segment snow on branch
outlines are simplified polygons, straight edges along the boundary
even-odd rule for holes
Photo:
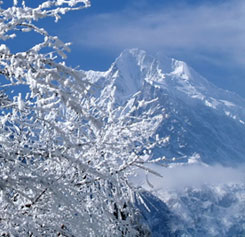
[[[6,41],[0,45],[0,113],[0,169],[0,234],[12,236],[129,236],[137,231],[134,225],[134,208],[130,206],[131,194],[134,190],[129,184],[128,178],[134,171],[135,167],[140,167],[148,171],[153,172],[143,166],[143,162],[148,155],[143,152],[146,148],[148,152],[159,141],[152,141],[151,137],[164,117],[158,115],[154,115],[154,111],[149,111],[134,119],[134,113],[142,107],[155,101],[141,102],[132,110],[128,110],[128,104],[118,108],[113,107],[113,96],[101,106],[94,93],[96,86],[87,79],[84,72],[66,66],[65,59],[65,52],[69,51],[69,44],[63,42],[56,36],[50,36],[47,30],[38,27],[35,22],[46,17],[54,17],[57,21],[61,15],[71,11],[89,7],[89,1],[83,0],[67,0],[45,1],[35,8],[28,7],[22,2],[15,0],[12,7],[5,9],[0,9],[0,39]],[[33,31],[43,36],[43,42],[34,45],[25,51],[11,52],[7,41],[29,31]]]

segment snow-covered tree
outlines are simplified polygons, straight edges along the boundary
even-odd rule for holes
[[[54,17],[57,22],[62,15],[70,11],[82,9],[90,6],[89,0],[62,0],[44,1],[36,7],[28,7],[24,1],[20,2],[13,0],[13,6],[5,9],[0,7],[0,66],[1,82],[0,107],[1,111],[0,120],[0,230],[1,236],[137,236],[137,230],[134,220],[135,211],[131,204],[135,196],[135,190],[128,178],[132,173],[135,167],[145,168],[143,161],[148,156],[148,152],[155,143],[150,137],[163,117],[152,115],[155,111],[149,111],[136,118],[132,115],[145,103],[140,103],[131,110],[127,110],[127,105],[117,108],[113,107],[113,99],[109,100],[106,105],[100,106],[94,93],[96,89],[92,83],[87,80],[83,71],[67,67],[64,61],[66,57],[65,52],[69,50],[69,44],[63,42],[57,37],[50,34],[36,23],[43,18]],[[31,46],[28,50],[15,52],[11,52],[8,43],[26,32],[32,32],[42,37],[42,42]]]

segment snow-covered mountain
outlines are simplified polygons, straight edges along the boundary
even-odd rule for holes
[[[184,62],[166,58],[155,58],[149,55],[144,51],[136,49],[124,50],[107,72],[97,72],[91,71],[87,72],[87,76],[101,88],[99,94],[101,105],[106,104],[109,98],[113,97],[114,101],[114,106],[120,106],[125,104],[134,95],[135,101],[130,105],[133,106],[139,102],[158,98],[158,101],[150,105],[159,107],[157,113],[163,114],[165,118],[156,133],[163,137],[167,137],[170,141],[162,147],[156,148],[153,153],[153,159],[160,156],[185,162],[192,156],[199,157],[201,162],[212,164],[235,165],[245,160],[245,100],[234,93],[223,90],[216,87],[188,66]]]
[[[220,89],[215,86],[182,61],[161,57],[152,57],[144,51],[136,49],[124,50],[106,72],[99,72],[91,71],[85,72],[87,76],[96,86],[96,95],[101,106],[107,108],[109,100],[115,108],[122,106],[129,110],[147,101],[154,101],[134,112],[135,116],[147,110],[154,111],[154,115],[161,114],[164,118],[156,130],[154,136],[164,137],[167,142],[153,149],[151,160],[160,157],[165,157],[168,168],[151,165],[151,168],[162,175],[163,179],[154,176],[141,171],[131,180],[142,189],[142,198],[146,205],[140,202],[135,204],[140,208],[142,217],[150,229],[153,237],[168,236],[193,236],[197,237],[216,236],[243,236],[245,232],[245,191],[244,182],[245,178],[243,166],[245,159],[245,100],[234,93]]]

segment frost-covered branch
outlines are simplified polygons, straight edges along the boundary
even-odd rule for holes
[[[133,226],[134,209],[129,207],[132,200],[133,187],[129,185],[128,178],[138,166],[144,167],[144,161],[149,155],[149,150],[159,141],[152,141],[151,136],[164,117],[158,115],[154,115],[154,111],[148,111],[135,119],[134,114],[144,103],[128,112],[127,104],[123,107],[113,108],[113,99],[109,99],[107,104],[101,105],[94,94],[95,85],[87,80],[84,72],[66,66],[64,60],[69,44],[64,43],[55,36],[50,36],[46,30],[38,27],[35,22],[46,17],[54,17],[56,21],[65,13],[91,6],[88,0],[62,0],[46,1],[34,8],[27,7],[24,1],[20,2],[15,0],[13,6],[7,9],[0,9],[0,39],[5,40],[4,44],[0,44],[0,68],[1,80],[0,107],[1,111],[0,120],[0,164],[1,168],[0,181],[0,230],[2,235],[19,236],[112,236],[128,235],[132,236],[136,230]],[[24,34],[30,30],[43,37],[43,42],[31,46],[28,50],[12,53],[8,46],[8,41],[20,34]],[[22,93],[15,91],[17,87],[22,88]]]

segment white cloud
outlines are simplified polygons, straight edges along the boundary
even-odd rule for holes
[[[153,165],[149,166],[153,171],[157,172],[163,176],[162,178],[150,173],[146,174],[146,171],[138,170],[136,177],[132,179],[135,184],[143,187],[147,190],[157,191],[158,190],[183,190],[187,187],[196,187],[198,188],[204,185],[212,186],[232,184],[240,184],[244,183],[245,176],[244,173],[244,166],[239,168],[235,168],[225,167],[219,165],[213,166],[205,166],[197,164],[191,165],[176,166],[171,168],[164,168],[160,166]]]
[[[136,47],[151,50],[162,50],[170,55],[176,51],[193,52],[197,55],[208,54],[218,54],[230,57],[239,64],[245,64],[245,5],[244,0],[233,0],[225,3],[215,4],[198,5],[192,6],[188,5],[174,8],[164,8],[164,5],[159,9],[144,11],[139,11],[135,9],[129,9],[119,12],[90,16],[84,20],[82,26],[75,26],[77,32],[79,32],[80,37],[75,36],[75,42],[85,47],[112,50],[120,50],[127,48]]]

